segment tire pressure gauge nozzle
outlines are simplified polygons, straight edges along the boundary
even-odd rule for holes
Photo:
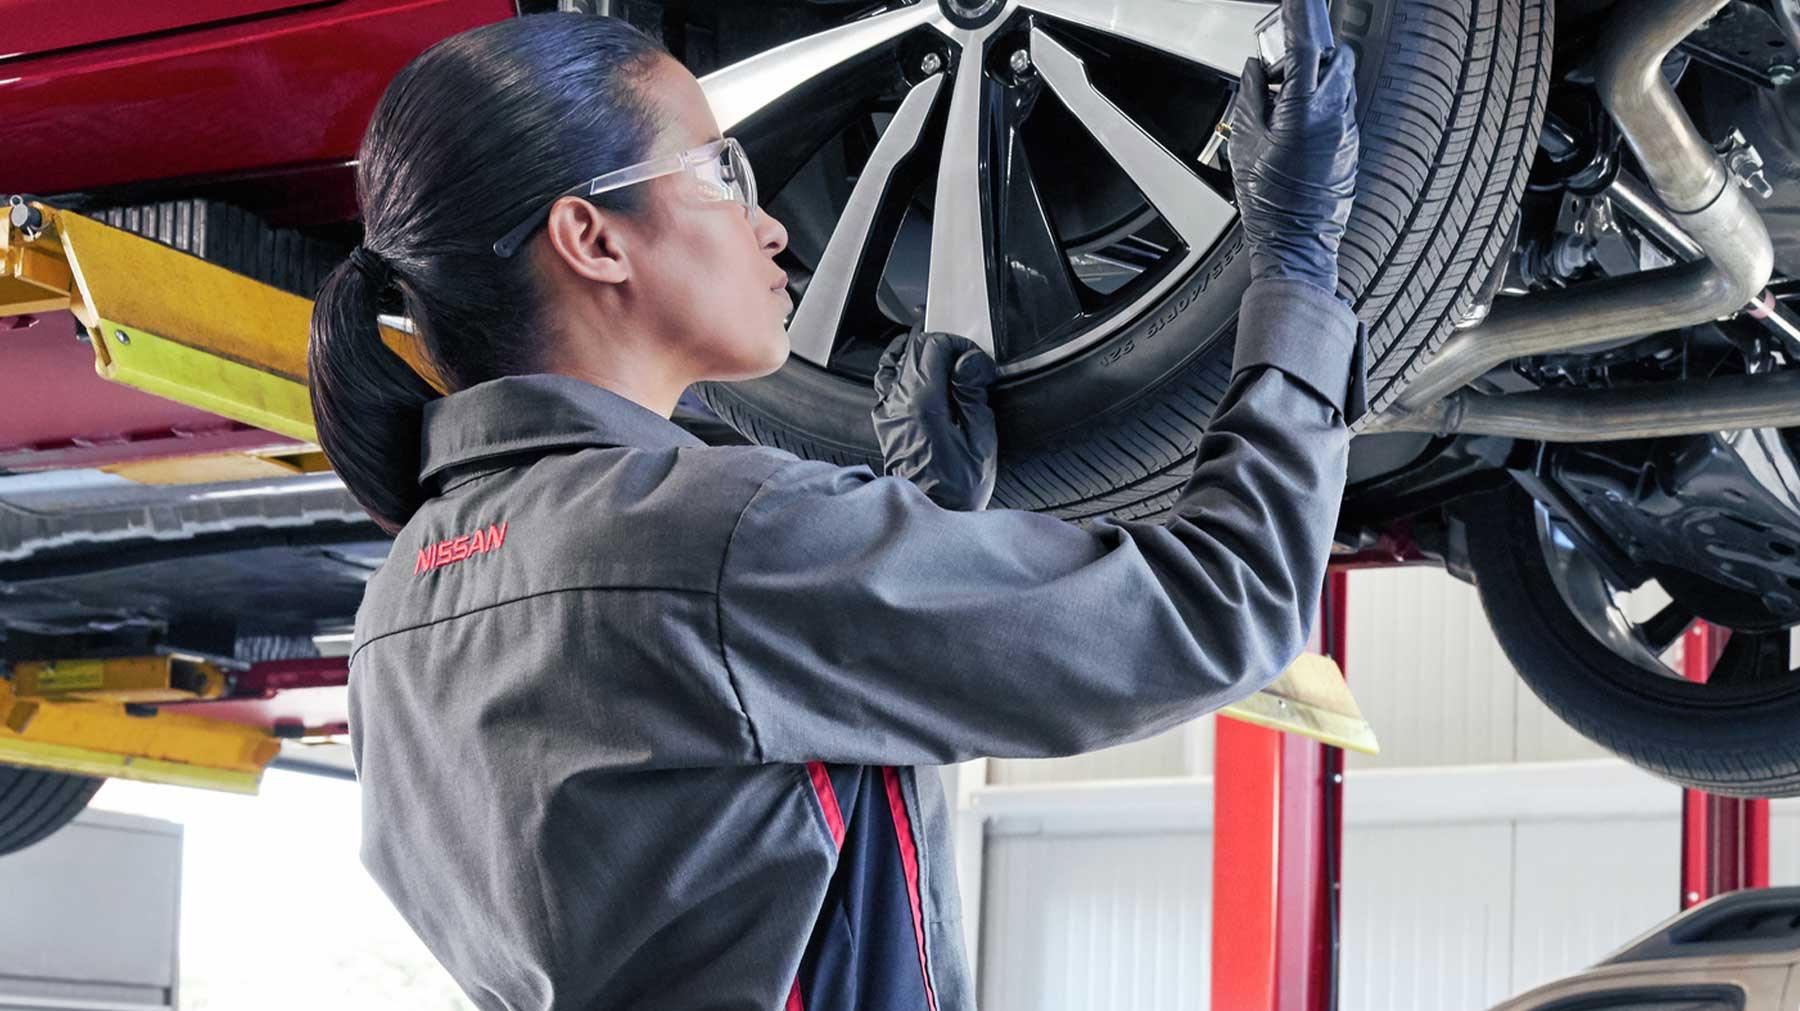
[[[1269,71],[1268,78],[1272,88],[1285,77],[1286,41],[1281,8],[1277,6],[1254,27],[1259,56]],[[1222,112],[1219,120],[1198,157],[1199,162],[1212,168],[1223,170],[1224,160],[1221,155],[1229,140],[1231,129],[1230,123],[1235,106],[1236,91],[1235,87]]]

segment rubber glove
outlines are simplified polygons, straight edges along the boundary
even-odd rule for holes
[[[878,400],[871,414],[887,474],[908,478],[942,508],[969,511],[984,509],[993,493],[997,472],[997,437],[993,413],[988,404],[988,392],[998,375],[993,357],[971,341],[948,333],[914,331],[893,341],[880,359],[874,381]]]
[[[1278,277],[1309,282],[1335,293],[1338,252],[1354,199],[1359,143],[1355,114],[1355,57],[1348,47],[1334,45],[1326,0],[1284,0],[1282,12],[1289,73],[1270,109],[1266,70],[1261,60],[1252,56],[1246,64],[1231,116],[1229,156],[1239,209],[1249,244],[1252,281]]]

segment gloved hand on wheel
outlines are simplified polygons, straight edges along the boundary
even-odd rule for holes
[[[875,377],[877,402],[872,415],[887,474],[908,478],[942,508],[970,511],[984,509],[993,493],[997,471],[997,438],[993,413],[988,404],[988,392],[998,375],[994,359],[970,340],[947,333],[914,331],[894,340],[880,360]]]
[[[1326,0],[1284,0],[1282,12],[1289,73],[1270,109],[1266,68],[1255,56],[1247,61],[1231,117],[1229,156],[1238,204],[1249,246],[1252,280],[1282,278],[1309,282],[1335,293],[1338,251],[1354,200],[1359,142],[1355,116],[1355,57],[1348,47],[1334,45]]]

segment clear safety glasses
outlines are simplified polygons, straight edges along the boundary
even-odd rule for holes
[[[680,153],[631,165],[602,175],[564,191],[556,199],[571,196],[594,196],[665,176],[686,172],[696,181],[701,199],[709,201],[738,203],[752,219],[757,203],[756,183],[747,155],[736,138],[723,138]],[[512,256],[530,235],[547,220],[550,208],[546,206],[510,231],[493,245],[494,252],[502,258]]]

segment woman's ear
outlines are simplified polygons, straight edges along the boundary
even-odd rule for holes
[[[605,211],[578,197],[566,197],[556,201],[552,206],[547,224],[547,232],[554,255],[576,274],[584,279],[607,283],[621,283],[629,278],[626,237],[618,221]]]

